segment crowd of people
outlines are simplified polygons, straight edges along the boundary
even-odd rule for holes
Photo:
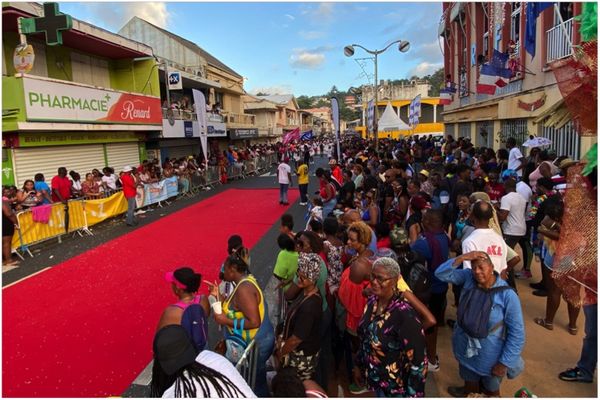
[[[222,397],[326,397],[336,369],[343,364],[350,394],[373,392],[379,397],[424,397],[427,374],[457,365],[462,384],[446,388],[452,397],[500,396],[502,380],[517,377],[524,369],[525,324],[515,279],[530,280],[533,257],[539,258],[543,280],[530,283],[534,295],[547,297],[546,314],[533,320],[540,329],[552,329],[562,292],[552,277],[553,258],[561,228],[567,170],[576,163],[567,157],[535,148],[525,157],[512,137],[507,140],[505,149],[475,148],[468,139],[448,137],[439,145],[430,138],[379,141],[377,150],[369,141],[354,139],[343,142],[340,157],[331,142],[278,146],[279,164],[280,204],[288,204],[287,190],[297,176],[302,203],[307,205],[307,221],[294,221],[290,214],[283,214],[277,243],[279,251],[273,273],[282,292],[280,324],[271,326],[267,301],[252,272],[254,268],[242,238],[233,234],[228,243],[228,255],[221,270],[221,284],[212,282],[209,297],[197,296],[201,277],[192,271],[177,270],[166,276],[179,300],[197,304],[202,327],[210,317],[224,329],[225,337],[212,352],[204,346],[194,347],[179,333],[180,346],[197,351],[175,352],[173,346],[160,342],[170,331],[185,331],[185,305],[170,305],[164,313],[176,315],[165,324],[164,314],[157,330],[154,351],[153,396],[188,396],[216,394]],[[557,375],[564,381],[592,382],[596,365],[596,325],[587,321],[582,356],[576,366]],[[251,389],[231,367],[253,339],[258,353],[255,385]],[[329,169],[316,168],[319,190],[312,197],[307,192],[311,156],[330,150]],[[453,330],[452,345],[455,361],[438,358],[437,330],[448,324]],[[577,335],[579,308],[568,303],[569,334]],[[445,318],[450,297],[457,309],[456,320]],[[597,307],[586,306],[585,318],[596,321]],[[228,373],[222,366],[230,362]]]

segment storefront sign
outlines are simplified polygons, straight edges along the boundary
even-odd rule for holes
[[[72,84],[68,84],[47,80],[23,77],[27,121],[49,121],[136,124],[143,124],[162,125],[162,113],[160,101],[158,97],[145,96]]]
[[[64,133],[60,132],[54,133],[34,133],[20,132],[18,138],[19,147],[34,147],[58,145],[87,144],[114,142],[133,142],[138,141],[138,135],[134,132],[81,132]]]
[[[29,44],[24,43],[18,44],[14,51],[13,62],[14,67],[17,73],[26,73],[30,72],[34,65],[35,56],[33,47]]]
[[[231,139],[244,139],[257,138],[258,136],[258,129],[254,128],[250,128],[252,129],[229,129],[229,134]]]
[[[186,138],[190,138],[193,137],[193,125],[192,121],[184,121],[184,135]]]
[[[207,125],[207,136],[210,137],[226,137],[227,135],[226,124],[224,123],[214,122],[210,122],[210,119]]]

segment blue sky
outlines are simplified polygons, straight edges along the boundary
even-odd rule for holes
[[[379,79],[398,79],[430,73],[443,66],[443,58],[438,41],[437,30],[442,8],[439,2],[418,3],[406,2],[371,3],[367,2],[337,3],[298,2],[278,3],[205,3],[163,2],[111,3],[94,2],[90,3],[60,3],[61,11],[116,33],[132,16],[136,15],[196,43],[246,78],[245,88],[248,92],[291,93],[297,96],[325,94],[334,84],[340,89],[372,83],[373,65],[371,60],[360,61],[369,77],[365,75],[355,59],[369,57],[362,49],[357,49],[353,58],[344,57],[343,48],[346,44],[356,43],[373,50],[382,48],[397,39],[409,40],[412,48],[406,53],[397,52],[395,45],[378,57]]]

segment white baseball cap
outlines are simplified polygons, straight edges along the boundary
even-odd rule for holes
[[[123,168],[123,172],[131,172],[133,170],[131,166],[128,165]]]

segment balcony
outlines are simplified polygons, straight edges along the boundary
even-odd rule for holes
[[[170,113],[167,108],[162,108],[162,113],[163,119],[169,119],[169,114],[171,114],[173,120],[177,120],[192,121],[196,121],[196,113],[189,110],[171,109]],[[207,122],[215,122],[220,123],[224,122],[224,117],[219,114],[209,112],[207,115]]]
[[[572,18],[564,22],[565,29],[568,36],[568,40],[560,24],[552,28],[546,32],[547,46],[547,58],[546,62],[549,63],[570,56],[572,53],[572,49],[569,45],[569,43],[573,44],[573,29],[574,19]]]
[[[247,125],[255,126],[255,120],[256,116],[252,114],[241,114],[233,113],[226,111],[222,111],[224,122],[233,127],[240,126],[249,126]]]

